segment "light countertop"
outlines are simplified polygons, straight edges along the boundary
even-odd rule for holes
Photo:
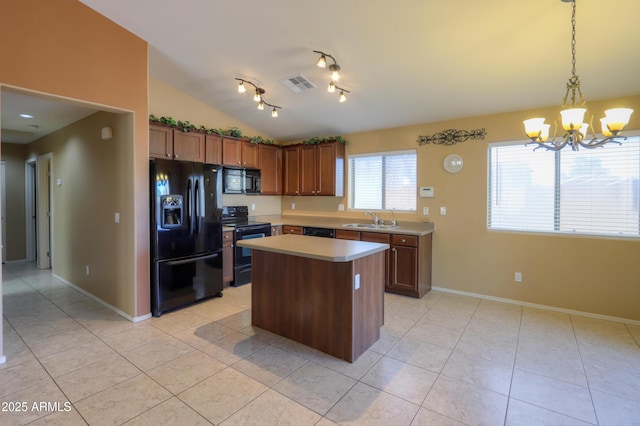
[[[333,262],[347,262],[364,257],[383,251],[389,248],[389,244],[326,238],[288,234],[264,238],[260,238],[237,241],[237,245],[247,248],[266,251],[295,256],[311,258]]]
[[[434,232],[434,222],[399,222],[398,225],[392,228],[356,228],[343,226],[344,224],[357,223],[373,224],[370,218],[363,218],[359,219],[353,218],[327,217],[284,215],[263,215],[250,217],[250,220],[257,222],[267,222],[274,226],[280,225],[304,226],[347,230],[365,232],[377,232],[391,234],[402,234],[422,236]]]

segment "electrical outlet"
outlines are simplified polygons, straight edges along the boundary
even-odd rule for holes
[[[429,207],[423,207],[423,214],[424,216],[428,216],[429,214]]]
[[[291,210],[295,210],[295,203],[291,203]]]
[[[360,274],[356,274],[354,278],[354,289],[357,290],[360,288]]]
[[[338,204],[338,211],[343,211],[345,210],[344,205],[345,204]]]
[[[520,272],[515,272],[515,274],[514,278],[515,282],[522,282],[522,273]]]
[[[251,206],[251,210],[254,211],[255,211],[256,207],[255,203],[252,203]]]
[[[445,215],[447,214],[447,210],[446,207],[442,206],[440,208],[440,215],[444,216]]]
[[[119,212],[115,212],[114,219],[116,224],[120,223],[120,214]]]
[[[89,276],[90,274],[90,269],[89,265],[86,265],[86,275]]]

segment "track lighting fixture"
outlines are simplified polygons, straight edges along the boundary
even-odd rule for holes
[[[327,91],[330,93],[334,93],[336,90],[340,90],[339,97],[339,102],[341,103],[346,101],[347,99],[345,93],[350,93],[349,91],[336,85],[333,81],[330,81]]]
[[[336,59],[332,55],[319,51],[314,50],[313,52],[321,55],[319,59],[316,64],[319,68],[327,68],[326,58],[329,57],[334,62],[328,67],[331,72],[331,79],[334,81],[339,81],[341,68],[337,63]]]
[[[281,107],[276,105],[271,104],[265,101],[264,98],[265,90],[250,81],[244,79],[238,78],[234,78],[239,81],[238,86],[238,92],[242,94],[246,92],[245,82],[247,83],[255,88],[255,91],[253,99],[256,102],[258,102],[257,107],[258,110],[265,110],[265,105],[273,109],[271,115],[274,118],[278,117],[277,109],[281,109]]]
[[[350,93],[349,91],[336,85],[336,82],[339,81],[341,68],[337,63],[336,59],[331,55],[321,51],[314,50],[313,52],[321,55],[316,64],[319,68],[327,68],[327,64],[326,59],[328,56],[334,63],[328,66],[330,72],[331,70],[331,75],[327,90],[330,93],[335,93],[337,89],[340,91],[339,96],[339,102],[345,102],[347,99],[345,93]]]

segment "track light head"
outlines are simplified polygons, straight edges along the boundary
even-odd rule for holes
[[[243,80],[240,80],[239,84],[238,85],[238,92],[240,93],[244,93],[246,92],[246,88]]]
[[[343,91],[342,89],[339,96],[339,102],[342,103],[346,101],[347,100],[344,89]]]
[[[341,67],[340,66],[336,64],[333,64],[329,66],[329,70],[331,71],[331,79],[334,81],[339,81],[340,77],[339,71],[340,72],[341,71]]]
[[[271,116],[274,118],[278,117],[278,115],[277,108],[275,107],[272,109]]]

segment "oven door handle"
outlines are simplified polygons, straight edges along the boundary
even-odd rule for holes
[[[196,262],[202,260],[218,257],[220,253],[215,253],[211,254],[195,258],[191,258],[187,259],[173,261],[167,262],[167,266],[175,266],[187,264]]]

